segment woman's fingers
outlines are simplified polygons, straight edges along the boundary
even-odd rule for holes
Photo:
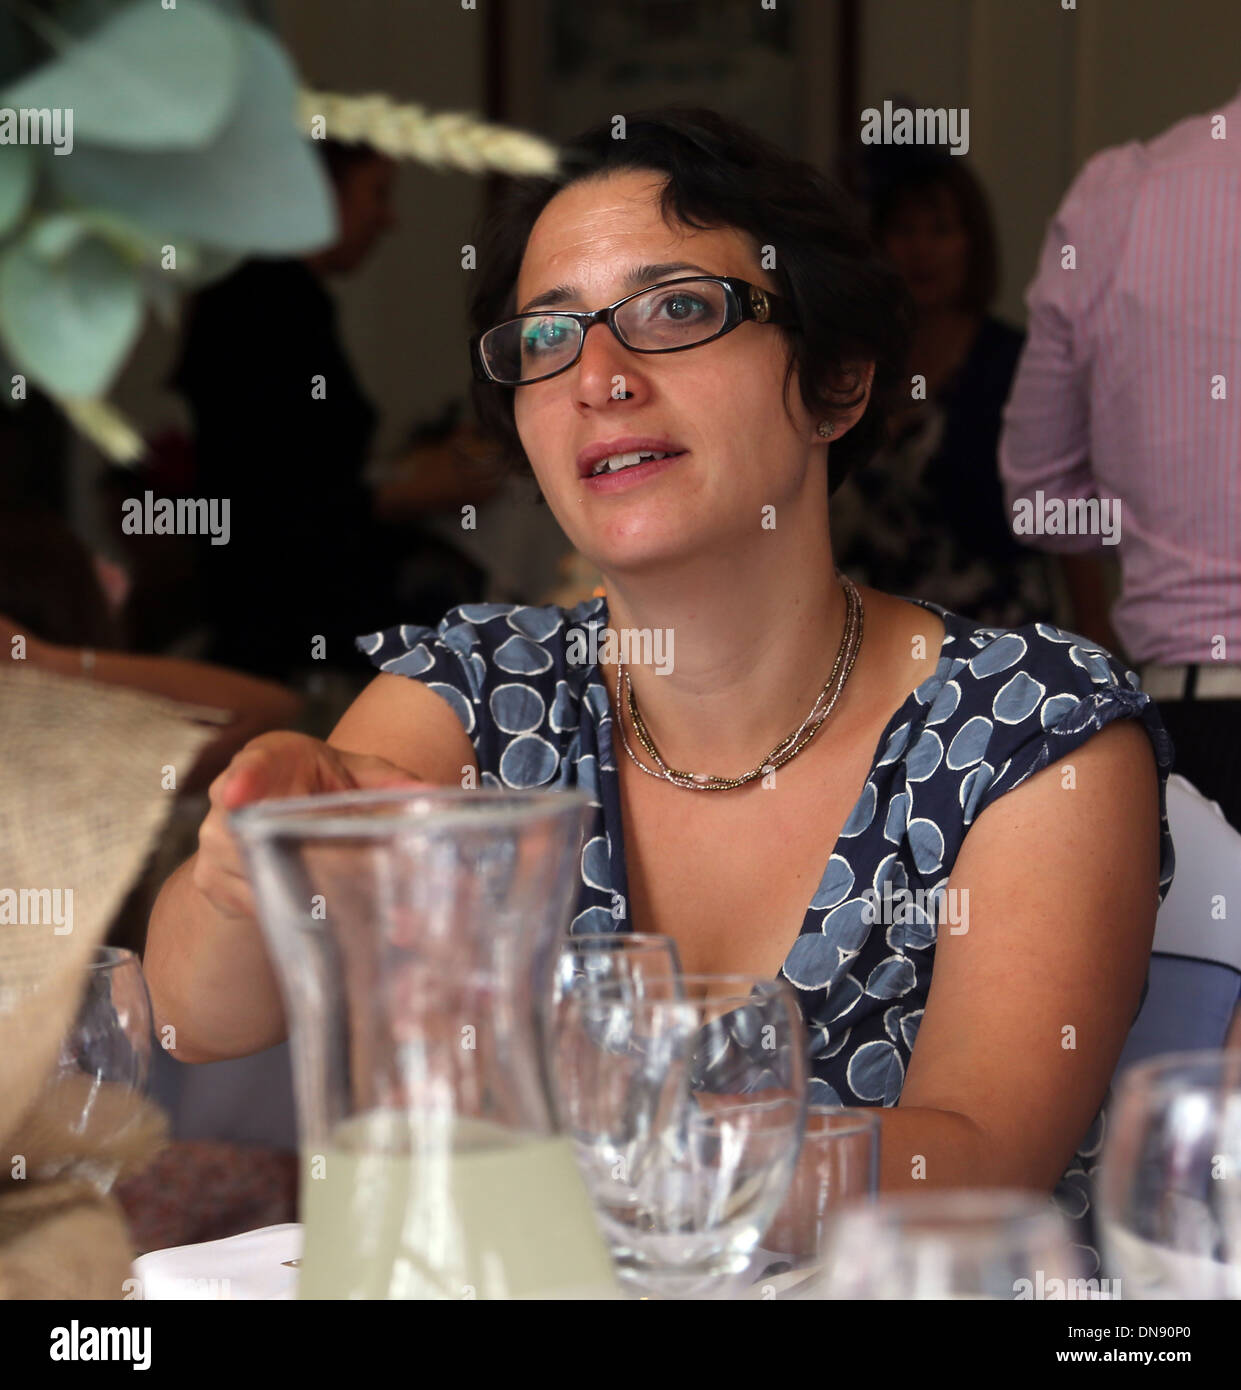
[[[338,752],[336,756],[356,789],[390,789],[429,786],[426,781],[378,756]]]
[[[216,910],[228,917],[255,917],[254,905],[241,851],[227,819],[232,811],[259,801],[308,794],[348,784],[331,764],[330,750],[317,740],[297,733],[276,732],[253,739],[241,749],[208,788],[210,810],[199,831],[199,847],[195,858],[191,881]]]
[[[192,876],[193,885],[225,916],[254,916],[254,906],[242,855],[228,820],[231,812],[256,802],[358,789],[407,789],[430,784],[379,756],[349,753],[303,734],[275,731],[252,740],[241,749],[207,790],[211,809],[199,831],[199,845]]]
[[[326,746],[306,735],[282,731],[261,735],[246,744],[210,786],[209,795],[213,805],[225,810],[233,810],[257,800],[312,793],[316,788],[317,772]]]

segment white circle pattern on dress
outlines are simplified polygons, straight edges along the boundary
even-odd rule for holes
[[[931,602],[915,602],[944,621],[945,633],[935,669],[890,717],[872,766],[800,924],[789,923],[789,950],[781,971],[797,995],[806,1027],[812,1103],[892,1106],[898,1102],[928,994],[937,938],[951,871],[969,828],[986,807],[1042,768],[1057,763],[1116,718],[1140,718],[1151,738],[1159,771],[1161,826],[1160,897],[1170,885],[1174,861],[1163,802],[1172,749],[1151,700],[1124,665],[1080,636],[1040,622],[1013,630],[984,628]],[[627,916],[628,887],[609,695],[597,666],[568,661],[568,633],[607,628],[606,598],[593,598],[571,609],[500,604],[464,605],[449,611],[435,629],[408,624],[358,638],[357,645],[380,669],[423,681],[450,703],[475,746],[483,787],[581,787],[591,797],[592,823],[580,856],[580,889],[569,930],[575,933],[642,929]],[[1107,1102],[1057,1185],[1054,1201],[1080,1225],[1082,1245],[1093,1254],[1090,1194]],[[886,895],[905,904],[895,921],[878,920],[872,906]]]

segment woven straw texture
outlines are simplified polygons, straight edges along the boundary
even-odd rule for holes
[[[73,1129],[73,1095],[46,1090],[62,1037],[73,1021],[83,988],[85,967],[146,859],[175,799],[175,791],[162,786],[169,766],[182,781],[214,731],[192,721],[185,706],[116,687],[53,675],[17,661],[0,664],[0,1298],[122,1298],[131,1252],[118,1205],[87,1177],[92,1169],[125,1175],[142,1169],[164,1141],[163,1113],[127,1093],[101,1096],[101,1101],[133,1111],[122,1138],[103,1138],[93,1152],[89,1136]],[[59,902],[58,923],[51,921],[46,903]]]

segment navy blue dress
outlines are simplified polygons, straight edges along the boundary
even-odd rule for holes
[[[893,713],[879,740],[865,786],[845,824],[780,972],[798,996],[809,1037],[812,1102],[854,1106],[897,1105],[930,986],[937,931],[953,917],[946,887],[966,832],[985,807],[1041,769],[1060,762],[1115,718],[1140,718],[1151,739],[1159,771],[1161,836],[1160,901],[1171,884],[1174,862],[1164,796],[1173,753],[1153,702],[1118,660],[1077,635],[1040,622],[1015,629],[984,628],[927,600],[915,601],[943,619],[945,634],[936,670]],[[568,632],[607,628],[606,598],[593,598],[572,608],[485,604],[453,607],[435,628],[407,625],[358,638],[359,647],[380,670],[419,679],[453,707],[477,751],[481,785],[499,788],[582,788],[593,798],[595,816],[581,856],[581,886],[570,930],[576,933],[631,929],[627,911],[627,872],[609,698],[598,665],[571,662]],[[1103,1107],[1055,1190],[1054,1201],[1075,1224],[1089,1262],[1097,1263],[1090,1212],[1090,1177],[1102,1143]]]

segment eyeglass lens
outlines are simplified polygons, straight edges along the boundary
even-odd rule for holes
[[[664,350],[685,347],[710,339],[723,328],[727,315],[727,297],[725,287],[707,279],[656,287],[624,303],[616,312],[615,325],[626,345],[642,350]],[[488,369],[499,381],[516,382],[542,377],[558,370],[574,360],[581,340],[582,326],[572,318],[552,312],[508,321],[487,332],[481,344]]]

